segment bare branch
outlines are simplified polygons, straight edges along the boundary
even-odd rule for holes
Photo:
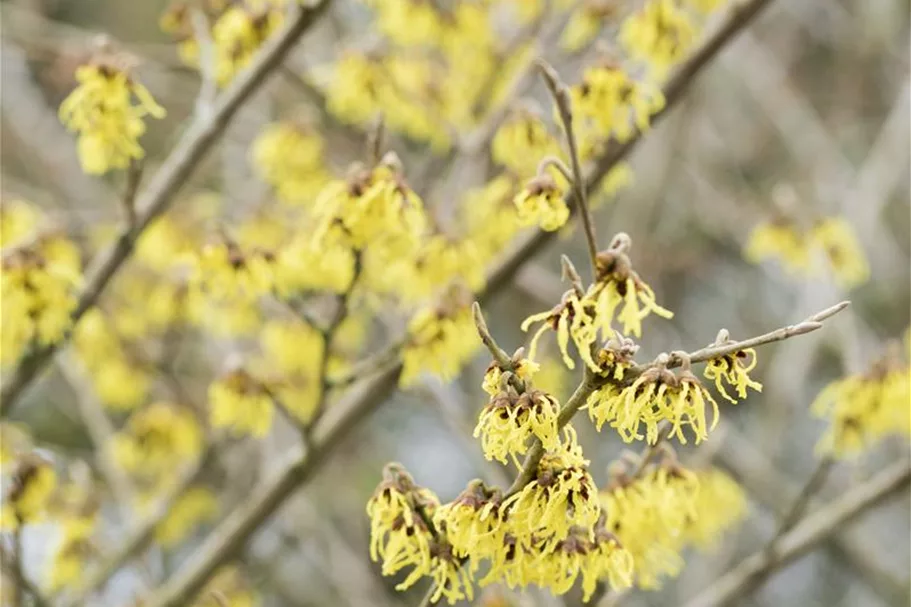
[[[880,472],[871,479],[849,491],[836,500],[807,517],[781,538],[772,554],[768,554],[765,548],[745,559],[732,570],[717,580],[707,589],[685,604],[685,607],[713,607],[723,605],[740,595],[742,588],[759,576],[767,576],[813,549],[820,543],[868,510],[880,504],[891,496],[905,489],[911,481],[911,463],[900,461]]]

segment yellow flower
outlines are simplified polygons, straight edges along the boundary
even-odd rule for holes
[[[609,422],[626,442],[645,438],[652,445],[657,441],[659,423],[667,419],[672,425],[669,437],[677,437],[682,444],[687,442],[683,432],[684,426],[689,426],[698,445],[718,423],[719,415],[717,403],[694,375],[686,368],[676,375],[660,365],[646,370],[631,384],[619,390],[610,386],[599,390],[597,398],[602,402],[589,401],[589,408],[603,409],[599,420]],[[711,426],[706,419],[706,406],[712,405],[713,415]],[[644,435],[639,431],[642,424],[647,428]]]
[[[595,39],[605,26],[607,21],[616,15],[618,11],[618,4],[613,0],[587,0],[571,13],[569,20],[563,30],[560,40],[560,47],[569,52],[574,53],[582,50]]]
[[[11,250],[4,255],[0,269],[0,297],[3,303],[3,313],[0,319],[0,364],[6,366],[17,361],[32,344],[49,345],[61,339],[71,326],[71,314],[77,304],[76,288],[82,283],[78,250],[70,241],[57,237],[47,237],[26,247]]]
[[[598,209],[604,202],[613,198],[621,190],[627,189],[633,184],[634,178],[634,174],[629,164],[625,162],[620,162],[613,167],[605,176],[602,180],[599,187],[600,196],[594,198],[590,201],[592,209]]]
[[[155,529],[155,538],[158,543],[166,548],[174,547],[189,535],[194,528],[205,522],[214,520],[218,510],[218,505],[215,495],[206,487],[192,487],[183,493],[176,501],[165,518]]]
[[[563,193],[553,178],[545,174],[537,176],[530,180],[514,199],[519,221],[525,225],[538,224],[544,231],[555,231],[564,225],[568,220],[570,211],[563,199]]]
[[[752,231],[744,251],[745,258],[752,263],[757,264],[767,258],[779,258],[786,271],[790,273],[800,273],[808,271],[810,259],[809,245],[803,234],[800,233],[794,225],[788,222],[775,220],[777,221],[760,224]]]
[[[319,133],[294,122],[287,121],[268,125],[256,139],[251,149],[251,158],[255,168],[262,178],[274,188],[278,197],[282,202],[294,204],[311,203],[329,178],[323,159],[325,153],[323,140]]]
[[[817,397],[811,405],[811,411],[818,417],[829,418],[830,426],[817,445],[817,452],[843,459],[852,457],[869,448],[883,437],[895,434],[911,437],[911,412],[908,405],[911,400],[911,369],[906,362],[902,363],[894,351],[875,363],[867,373],[849,376],[829,384]]]
[[[146,131],[145,117],[164,118],[165,110],[156,103],[146,88],[132,78],[130,74],[109,61],[83,66],[77,69],[76,76],[79,85],[62,103],[59,110],[60,120],[71,130],[79,133],[77,152],[84,172],[91,174],[102,174],[112,169],[125,169],[131,160],[143,158],[144,152],[137,139]]]
[[[430,544],[433,538],[429,528],[419,510],[431,518],[439,504],[435,496],[427,490],[418,487],[405,469],[399,464],[390,463],[383,469],[383,479],[368,502],[366,510],[371,522],[370,539],[370,557],[375,562],[382,560],[382,575],[392,575],[406,567],[413,566],[414,570],[396,589],[404,589],[414,584],[421,576],[429,573],[431,568],[431,555]]]
[[[622,546],[632,555],[636,586],[645,589],[660,589],[662,577],[679,575],[684,563],[680,553],[684,547],[684,530],[697,515],[696,507],[699,488],[699,481],[696,475],[673,463],[669,465],[649,465],[637,478],[630,478],[624,474],[619,475],[601,495],[602,504],[607,515],[605,528],[617,536]]]
[[[438,376],[444,381],[451,381],[461,370],[464,365],[474,354],[480,342],[478,338],[470,308],[466,305],[455,303],[443,307],[429,306],[418,311],[409,322],[407,342],[402,353],[403,367],[399,382],[402,387],[411,386],[423,370]]]
[[[832,269],[837,283],[842,287],[848,289],[854,288],[869,280],[870,270],[863,250],[850,224],[843,217],[831,217],[822,220],[813,227],[808,236],[810,244],[819,248],[823,251]]]
[[[402,46],[410,46],[431,45],[438,41],[442,27],[441,18],[430,0],[375,0],[370,2],[371,6],[377,11],[377,25],[380,31],[396,44]]]
[[[0,530],[15,530],[21,526],[42,520],[46,515],[50,500],[57,486],[57,477],[53,464],[35,453],[26,453],[18,459],[16,466],[8,485],[4,490],[2,509],[0,513]]]
[[[434,516],[434,522],[438,530],[445,534],[456,556],[463,559],[470,559],[469,565],[472,572],[476,571],[483,559],[492,557],[503,545],[506,524],[499,517],[499,506],[502,500],[502,492],[497,488],[489,488],[481,481],[476,479],[470,482],[464,491],[451,502],[439,507]]]
[[[538,465],[534,479],[514,495],[503,502],[502,509],[508,513],[511,532],[520,539],[532,537],[551,538],[555,542],[567,537],[572,526],[577,525],[591,529],[598,520],[601,510],[597,495],[597,489],[588,471],[589,461],[584,458],[573,428],[567,425],[564,429],[564,440],[556,449],[546,452]]]
[[[380,251],[390,259],[412,254],[417,248],[426,226],[423,203],[414,191],[404,182],[397,159],[389,157],[373,170],[356,170],[348,181],[335,181],[325,187],[316,202],[315,214],[319,217],[320,227],[315,239],[322,245],[326,243],[341,242],[355,249],[369,248],[375,252]]]
[[[129,419],[125,427],[113,437],[111,447],[113,459],[125,470],[157,480],[170,477],[177,470],[199,457],[203,444],[202,430],[193,414],[188,410],[166,402],[156,402],[134,413]]]
[[[273,396],[263,384],[241,368],[226,375],[210,385],[208,392],[210,411],[210,422],[214,428],[229,428],[237,435],[249,434],[258,438],[265,436],[271,427],[275,408]]]
[[[297,374],[310,376],[318,371],[323,352],[323,339],[317,329],[299,321],[291,322],[270,320],[262,328],[260,334],[260,344],[270,367],[284,374]]]
[[[572,526],[566,538],[557,542],[553,549],[544,553],[538,566],[537,579],[533,583],[548,588],[556,595],[564,594],[570,590],[580,575],[582,576],[583,602],[587,602],[597,587],[597,583],[602,579],[607,579],[611,587],[616,590],[621,590],[632,586],[633,562],[631,554],[621,546],[616,536],[600,528],[593,538],[590,530],[584,527]]]
[[[576,365],[568,353],[568,345],[571,337],[575,344],[582,360],[593,369],[598,369],[592,357],[591,350],[597,338],[597,331],[594,304],[586,299],[581,299],[573,289],[564,294],[562,302],[549,311],[532,315],[523,321],[521,329],[526,332],[533,323],[543,322],[530,341],[528,358],[534,360],[537,349],[537,343],[541,335],[548,329],[556,330],[558,343],[563,361],[569,369],[574,369]]]
[[[488,367],[482,383],[482,389],[491,396],[495,396],[503,390],[503,380],[505,372],[496,361],[492,361]],[[508,372],[513,374],[521,380],[528,381],[535,377],[540,369],[540,365],[532,360],[525,358],[521,358],[513,364],[513,368]]]
[[[341,243],[328,242],[320,243],[308,232],[303,232],[294,236],[291,241],[277,251],[273,269],[275,288],[282,297],[288,298],[303,291],[328,291],[339,293],[346,291],[353,280],[355,263],[354,254],[349,246]]]
[[[345,52],[333,65],[333,73],[330,80],[330,84],[326,91],[327,109],[335,116],[347,123],[364,125],[374,119],[378,111],[379,97],[389,85],[378,63],[364,55],[353,52]]]
[[[570,95],[574,112],[577,118],[580,155],[585,159],[592,157],[606,140],[612,136],[621,142],[627,141],[637,131],[648,130],[651,116],[663,108],[665,101],[660,88],[650,82],[633,80],[621,67],[610,64],[600,64],[586,69],[581,83],[570,88]]]
[[[501,175],[494,178],[482,187],[468,191],[459,206],[468,236],[474,244],[483,263],[497,256],[520,230],[521,226],[513,200],[515,196],[517,187],[514,178],[507,175]]]
[[[491,143],[491,154],[494,161],[511,171],[521,178],[527,178],[534,175],[539,161],[544,157],[559,154],[560,150],[559,143],[540,117],[528,110],[521,110],[513,113],[498,129]]]
[[[643,7],[624,21],[620,33],[620,41],[623,47],[632,58],[645,63],[657,78],[663,78],[671,68],[685,58],[697,39],[698,31],[691,15],[684,10],[676,0],[649,0]]]
[[[517,456],[527,452],[529,439],[536,436],[547,450],[557,449],[559,443],[557,417],[560,406],[552,397],[538,390],[532,390],[518,395],[510,386],[507,389],[492,397],[489,403],[482,411],[473,434],[475,438],[480,437],[483,451],[487,459],[506,463],[509,456],[520,467]]]
[[[206,246],[192,260],[192,271],[189,282],[190,290],[200,292],[213,299],[226,300],[252,301],[271,292],[274,282],[274,256],[270,253],[258,250],[244,251],[237,244],[230,242],[220,242]]]
[[[611,248],[596,255],[597,279],[585,296],[586,300],[594,302],[596,311],[596,323],[605,339],[613,334],[612,323],[615,318],[622,324],[624,334],[641,336],[641,321],[652,313],[665,318],[673,318],[673,313],[656,304],[654,291],[639,276],[633,269],[627,253],[630,241],[624,233],[615,237]]]
[[[191,251],[191,238],[173,217],[165,215],[158,218],[151,222],[137,240],[135,256],[151,269],[162,272],[169,270],[179,263],[182,258]]]
[[[5,248],[21,244],[34,234],[41,222],[41,213],[32,203],[19,199],[4,200],[0,206],[0,247]]]
[[[96,525],[96,515],[68,517],[63,523],[61,537],[52,558],[48,573],[47,585],[49,590],[56,593],[65,588],[78,588],[83,581],[89,558],[96,552],[91,541]]]
[[[748,388],[752,388],[758,392],[762,392],[762,384],[750,378],[748,374],[755,368],[757,362],[755,349],[749,348],[722,357],[709,360],[706,365],[704,372],[704,377],[714,381],[715,386],[725,399],[736,404],[737,400],[746,398]],[[725,383],[734,388],[737,394],[737,398],[732,398],[725,388]]]
[[[747,497],[743,489],[729,476],[717,467],[696,472],[698,483],[698,490],[694,508],[696,516],[688,521],[683,530],[683,537],[686,542],[704,550],[713,548],[718,542],[722,534],[745,518],[747,514]]]

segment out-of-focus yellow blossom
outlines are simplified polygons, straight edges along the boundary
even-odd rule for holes
[[[864,283],[869,279],[870,271],[864,252],[850,224],[842,217],[829,217],[818,222],[809,232],[808,239],[810,246],[815,246],[822,250],[833,272],[836,282],[845,289],[851,289]]]
[[[543,333],[550,329],[556,331],[558,344],[564,362],[569,369],[575,369],[575,363],[568,353],[568,345],[571,337],[582,360],[592,368],[598,368],[591,355],[591,349],[597,338],[598,328],[596,324],[595,306],[592,301],[582,298],[573,290],[569,290],[563,296],[561,303],[548,311],[532,315],[523,321],[521,329],[526,332],[533,324],[543,321],[530,341],[528,358],[534,361],[537,348],[537,343]]]
[[[22,243],[35,234],[35,230],[39,227],[42,218],[39,210],[29,202],[19,199],[3,200],[0,206],[0,248],[5,248],[17,245]]]
[[[242,0],[238,2],[206,2],[204,8],[214,53],[214,78],[220,86],[226,85],[248,64],[265,40],[281,26],[288,0]],[[199,44],[188,7],[182,3],[174,5],[161,16],[160,25],[162,30],[175,36],[179,42],[178,53],[185,64],[199,69],[202,59]],[[209,66],[201,68],[207,70]]]
[[[630,57],[645,64],[657,78],[663,78],[673,66],[685,58],[697,39],[698,29],[691,14],[687,12],[678,0],[649,0],[646,4],[622,23],[620,34],[620,41],[624,49]]]
[[[750,348],[707,361],[704,371],[704,378],[714,381],[715,386],[725,399],[735,404],[740,399],[746,398],[748,387],[758,392],[762,392],[762,384],[749,377],[749,372],[755,368],[757,362],[755,349]],[[735,389],[738,398],[732,397],[725,388],[725,384]]]
[[[378,110],[379,97],[384,94],[389,82],[384,79],[384,74],[377,61],[362,54],[354,52],[346,52],[333,65],[333,72],[329,86],[326,90],[327,108],[335,116],[348,123],[364,125],[374,119]]]
[[[852,375],[831,383],[817,396],[810,408],[815,416],[830,419],[830,426],[817,445],[817,453],[844,459],[853,457],[873,446],[876,442],[889,435],[911,436],[911,368],[906,361],[901,361],[898,353],[893,351],[888,353],[864,374]]]
[[[507,463],[509,456],[518,468],[522,466],[516,457],[527,452],[529,439],[535,436],[540,440],[545,449],[552,450],[557,449],[559,443],[557,417],[560,406],[558,402],[546,393],[538,390],[533,390],[519,394],[510,386],[506,386],[497,394],[493,396],[487,406],[481,411],[479,420],[474,430],[474,438],[480,437],[485,458]]]
[[[125,169],[132,160],[144,157],[144,151],[137,141],[146,131],[145,117],[164,118],[165,110],[155,102],[148,90],[133,78],[129,71],[118,66],[114,60],[106,59],[78,68],[75,75],[79,86],[63,101],[59,109],[59,117],[69,130],[79,133],[77,149],[83,171],[90,174],[102,174],[112,169]]]
[[[73,339],[77,356],[88,374],[93,388],[100,401],[106,406],[116,410],[124,411],[134,409],[144,402],[151,388],[152,377],[149,369],[131,358],[125,350],[119,335],[100,309],[94,308],[84,314],[75,328]]]
[[[271,427],[275,407],[273,397],[264,384],[242,369],[238,369],[229,373],[210,385],[208,392],[210,411],[210,422],[214,428],[229,428],[237,435],[249,434],[258,438],[265,436]]]
[[[117,277],[113,290],[117,305],[112,311],[111,316],[116,332],[126,340],[135,340],[152,335],[160,335],[182,318],[184,290],[181,285],[161,277],[140,272],[125,272]]]
[[[396,44],[402,46],[409,46],[432,45],[438,41],[442,27],[442,20],[431,0],[371,0],[367,2],[377,13],[377,25],[380,31]]]
[[[155,529],[155,538],[158,543],[166,548],[174,547],[182,541],[199,525],[214,520],[218,510],[218,505],[216,497],[210,489],[203,487],[192,487],[186,491],[175,501],[168,514]]]
[[[47,236],[27,246],[5,251],[0,269],[0,297],[3,303],[3,313],[0,319],[0,365],[5,366],[15,363],[33,343],[46,347],[62,338],[71,325],[71,314],[77,304],[76,289],[81,283],[79,250],[68,240],[54,236]]]
[[[288,224],[299,217],[290,213],[284,208],[264,205],[258,208],[252,216],[245,218],[237,228],[237,243],[242,250],[271,251],[289,241],[292,234],[297,226]]]
[[[287,322],[271,320],[262,327],[260,334],[260,340],[261,346],[270,366],[281,373],[310,375],[318,370],[323,353],[323,341],[322,337],[317,329],[299,321]]]
[[[214,299],[250,301],[267,294],[272,290],[274,282],[274,257],[271,253],[258,250],[244,251],[234,242],[220,242],[207,245],[192,260],[192,271],[189,281],[189,289],[201,292]]]
[[[630,479],[624,475],[614,479],[608,489],[601,493],[601,502],[607,515],[605,528],[616,535],[622,545],[632,556],[636,586],[645,589],[660,588],[663,577],[679,575],[684,563],[680,553],[684,546],[684,535],[689,521],[694,520],[698,514],[696,510],[699,482],[695,474],[676,465],[650,466],[636,478]]]
[[[698,490],[694,508],[696,516],[688,520],[683,530],[683,538],[685,542],[704,550],[711,549],[716,546],[722,534],[742,521],[747,515],[748,504],[746,494],[734,479],[718,468],[697,471]]]
[[[546,174],[540,174],[530,180],[514,199],[519,221],[525,225],[538,224],[544,231],[554,231],[562,227],[569,218],[570,211],[563,199],[563,192],[554,179]]]
[[[474,354],[480,344],[470,308],[466,305],[453,303],[445,307],[429,306],[417,311],[409,323],[407,341],[402,353],[403,369],[398,382],[403,387],[411,386],[422,371],[430,372],[444,381],[451,381]]]
[[[54,552],[48,571],[47,582],[48,590],[55,593],[67,588],[78,588],[84,578],[89,559],[96,553],[91,539],[96,527],[96,515],[67,517],[63,524],[59,543]]]
[[[535,373],[534,378],[534,383],[535,387],[547,393],[552,395],[559,401],[570,395],[571,383],[574,379],[567,369],[557,358],[553,358],[549,354],[540,357],[540,370]]]
[[[324,164],[325,144],[318,132],[293,121],[285,121],[268,125],[255,140],[251,149],[251,158],[254,166],[261,177],[274,188],[279,199],[283,202],[294,204],[306,204],[312,201],[329,179],[329,175]]]
[[[197,289],[192,289],[187,292],[187,317],[193,323],[219,336],[249,335],[256,332],[262,321],[262,316],[255,302],[239,300],[222,300],[210,297],[205,293]]]
[[[551,6],[551,9],[564,10],[573,6],[577,0],[555,0],[551,2],[547,0],[507,0],[508,3],[514,6],[521,21],[525,23],[535,20],[543,14],[545,7]]]
[[[485,284],[484,265],[477,247],[472,239],[455,238],[440,234],[435,234],[426,240],[415,253],[413,258],[405,258],[391,264],[384,256],[375,257],[367,255],[365,266],[366,281],[372,290],[393,295],[401,301],[408,303],[424,301],[454,284],[460,284],[477,293]]]
[[[565,426],[563,440],[556,449],[545,452],[538,465],[534,479],[514,495],[503,502],[502,508],[509,513],[511,532],[520,539],[535,536],[542,538],[554,538],[555,542],[567,537],[572,526],[576,525],[590,529],[596,524],[601,512],[596,486],[588,471],[589,461],[584,458],[574,430],[571,426]]]
[[[15,530],[23,525],[39,521],[45,517],[52,496],[57,486],[57,477],[53,464],[36,453],[30,452],[18,458],[15,469],[10,480],[5,483],[2,507],[0,511],[0,529],[7,531]]]
[[[600,423],[609,422],[626,442],[645,438],[649,444],[655,444],[658,437],[658,425],[665,420],[673,423],[668,437],[676,437],[682,444],[687,442],[683,429],[688,425],[698,445],[718,423],[719,413],[717,404],[710,394],[687,367],[676,375],[660,365],[646,370],[631,384],[621,389],[606,386],[598,390],[588,402],[590,415]],[[711,424],[707,422],[706,408],[709,404],[712,408],[713,416]],[[645,425],[645,435],[640,432],[641,425]]]
[[[790,222],[777,220],[758,225],[752,232],[744,250],[744,257],[752,263],[759,263],[768,258],[779,258],[786,271],[793,274],[805,272],[809,268],[810,256],[809,244],[803,234],[797,230],[796,226]]]
[[[199,598],[193,603],[193,607],[255,607],[260,604],[259,599],[254,589],[238,567],[231,565],[221,568],[199,594]]]
[[[276,289],[281,296],[288,297],[303,291],[319,291],[326,290],[337,293],[341,293],[347,290],[353,280],[355,261],[354,254],[348,246],[340,243],[326,242],[321,244],[315,240],[311,234],[304,232],[296,236],[277,252],[273,269]]]
[[[621,142],[627,141],[638,131],[649,129],[650,117],[664,107],[665,101],[660,88],[648,81],[634,80],[621,67],[606,62],[586,69],[581,83],[570,88],[570,95],[575,116],[578,124],[577,131],[581,157],[585,159],[592,157],[611,136]]]
[[[673,313],[656,304],[654,291],[639,276],[633,269],[628,254],[630,243],[629,237],[622,233],[614,237],[610,248],[597,254],[596,261],[597,279],[586,295],[586,299],[595,303],[597,325],[604,339],[613,335],[612,324],[615,318],[621,323],[623,332],[628,335],[641,336],[641,321],[649,315],[653,313],[664,318],[673,318]]]
[[[335,181],[326,186],[318,198],[315,211],[321,226],[316,237],[319,243],[331,243],[338,240],[356,249],[370,248],[375,252],[379,249],[391,259],[411,254],[416,250],[426,227],[426,220],[421,199],[404,181],[397,159],[390,156],[372,170],[359,169],[346,181]]]
[[[202,430],[193,414],[188,410],[166,402],[156,402],[134,413],[127,422],[126,427],[114,436],[111,443],[111,453],[116,462],[124,469],[132,473],[148,477],[153,480],[169,478],[178,470],[200,456],[203,444]]]
[[[560,154],[559,143],[540,116],[528,110],[521,110],[513,113],[498,129],[491,143],[491,154],[494,161],[512,171],[517,177],[525,179],[535,175],[539,161],[548,156]]]
[[[563,49],[570,52],[576,52],[581,50],[593,41],[598,34],[603,30],[606,21],[616,16],[619,6],[616,0],[585,0],[579,7],[574,10],[561,35],[560,44]]]
[[[154,270],[162,272],[169,270],[181,261],[185,255],[191,252],[192,243],[189,236],[172,216],[165,215],[156,219],[145,229],[137,240],[135,256],[144,264]]]

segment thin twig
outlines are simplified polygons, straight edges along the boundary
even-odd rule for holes
[[[144,162],[140,159],[138,160],[134,159],[129,165],[127,169],[125,190],[121,201],[124,208],[127,229],[132,229],[136,222],[136,216],[135,199],[141,180],[144,167]]]
[[[479,335],[483,343],[499,366],[504,370],[508,370],[512,368],[513,363],[509,355],[495,341],[490,332],[482,313],[480,305],[477,301],[472,304],[472,314]]]
[[[742,589],[758,577],[767,577],[812,549],[871,508],[878,505],[891,496],[907,487],[911,479],[911,464],[902,460],[881,471],[871,479],[849,491],[836,500],[807,517],[781,538],[775,550],[771,555],[763,548],[747,558],[693,599],[686,603],[684,607],[715,607],[723,605],[741,594]]]
[[[169,207],[176,193],[185,183],[210,149],[220,138],[237,111],[265,81],[291,51],[298,39],[316,20],[332,0],[319,0],[307,8],[295,6],[291,17],[281,31],[268,40],[252,62],[219,97],[210,118],[197,117],[174,148],[136,200],[137,217],[135,225],[120,234],[113,245],[98,255],[98,263],[87,273],[86,286],[70,319],[74,325],[97,301],[111,280],[129,257],[137,240],[145,228]],[[19,398],[66,340],[62,340],[51,344],[37,347],[23,358],[5,380],[0,391],[0,417],[7,416]]]
[[[24,575],[21,569],[21,560],[16,556],[14,556],[19,548],[15,547],[11,555],[8,550],[4,549],[0,550],[0,564],[4,569],[8,571],[15,581],[16,587],[16,591],[19,595],[28,594],[32,600],[32,604],[36,607],[50,607],[50,603],[44,596],[39,588]],[[14,597],[14,605],[18,605],[20,601]],[[21,540],[14,540],[14,543],[21,543]],[[18,536],[18,531],[12,534]]]
[[[195,110],[200,119],[208,119],[212,116],[218,88],[217,77],[218,60],[215,43],[212,38],[209,22],[204,12],[200,9],[193,9],[190,18],[193,31],[199,50],[199,70],[201,81],[200,89],[197,97]]]
[[[542,74],[556,105],[563,126],[572,168],[572,181],[575,198],[582,221],[587,242],[593,280],[597,280],[597,255],[598,251],[597,240],[593,218],[587,202],[587,192],[586,181],[579,156],[573,125],[573,115],[569,93],[556,72],[547,62],[539,59],[536,64]]]

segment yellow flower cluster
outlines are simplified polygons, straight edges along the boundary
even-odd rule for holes
[[[251,149],[251,157],[254,167],[265,182],[273,187],[279,200],[289,204],[309,204],[329,180],[329,174],[324,164],[325,144],[318,132],[301,124],[290,121],[269,124],[256,138]]]
[[[694,15],[687,11],[682,0],[649,0],[642,8],[624,21],[620,33],[620,41],[624,49],[632,58],[645,64],[656,78],[663,78],[672,67],[686,57],[698,38],[698,27],[694,20]]]
[[[360,250],[369,247],[370,254],[389,260],[411,255],[416,251],[427,224],[422,201],[414,191],[405,183],[398,160],[394,155],[389,155],[374,169],[355,168],[348,181],[335,181],[326,186],[316,200],[315,212],[320,226],[316,238],[319,243],[342,243],[348,247]]]
[[[112,439],[110,447],[112,457],[123,469],[153,484],[174,481],[174,471],[197,459],[202,452],[203,434],[198,421],[190,410],[168,402],[155,402],[133,413],[124,427]]]
[[[648,81],[634,79],[618,65],[606,62],[586,68],[581,83],[570,88],[570,96],[575,119],[578,124],[580,154],[584,159],[593,156],[608,139],[612,137],[621,142],[626,141],[638,131],[648,130],[651,116],[663,108],[665,101],[660,88]]]
[[[816,447],[820,454],[842,458],[853,457],[866,450],[883,438],[890,435],[911,436],[911,367],[895,352],[889,352],[864,374],[852,375],[836,381],[824,388],[811,405],[811,411],[817,416],[830,420],[830,425]]]
[[[566,224],[570,214],[569,209],[563,199],[563,191],[549,174],[540,174],[530,180],[514,199],[519,222],[524,225],[539,225],[544,231],[554,231]]]
[[[475,329],[474,321],[469,306],[454,300],[443,306],[427,306],[417,311],[408,323],[408,337],[402,353],[403,369],[399,379],[400,386],[406,387],[414,384],[422,371],[428,371],[446,381],[453,379],[476,351],[480,344]]]
[[[266,386],[243,369],[238,369],[229,373],[210,385],[208,392],[210,411],[210,422],[214,428],[230,428],[235,435],[248,434],[260,438],[266,435],[271,427],[275,408],[274,398]]]
[[[508,384],[493,396],[488,404],[481,412],[480,417],[474,432],[474,437],[480,437],[483,452],[487,459],[507,463],[508,456],[520,468],[517,456],[527,452],[529,439],[536,436],[546,449],[555,449],[559,443],[557,421],[559,403],[552,397],[544,392],[537,390],[524,391],[520,394]]]
[[[668,319],[674,315],[656,303],[654,292],[633,269],[627,253],[630,245],[629,237],[621,233],[615,237],[609,249],[597,254],[597,281],[583,294],[575,289],[566,292],[561,303],[552,310],[530,316],[522,324],[522,329],[527,330],[533,323],[545,321],[532,338],[529,357],[534,358],[538,339],[549,327],[557,332],[557,340],[565,363],[570,369],[574,369],[574,362],[568,353],[568,344],[571,337],[576,346],[580,357],[590,369],[599,373],[603,371],[591,355],[599,335],[603,341],[614,337],[613,323],[615,319],[622,323],[624,333],[641,336],[641,321],[652,313]]]
[[[23,525],[40,521],[46,516],[50,500],[57,486],[57,476],[53,464],[35,452],[28,452],[17,458],[14,469],[5,483],[2,507],[0,511],[0,530],[14,530]]]
[[[58,592],[66,588],[78,588],[84,577],[89,558],[97,551],[92,544],[92,538],[97,525],[97,517],[93,513],[89,515],[68,517],[61,526],[61,534],[57,545],[54,551],[51,564],[48,570],[47,585],[50,592]]]
[[[132,358],[109,320],[99,308],[93,308],[84,315],[75,328],[73,341],[77,356],[87,374],[93,389],[99,400],[106,406],[114,410],[123,411],[132,410],[144,403],[148,396],[152,383],[151,369]]]
[[[146,131],[145,117],[164,118],[165,110],[155,102],[148,90],[133,78],[128,69],[117,65],[117,61],[111,58],[103,58],[91,64],[78,68],[76,72],[77,88],[64,100],[59,109],[59,119],[71,130],[79,133],[77,151],[84,172],[91,174],[103,174],[112,169],[125,169],[133,159],[141,159],[145,153],[137,141]]]
[[[77,304],[76,290],[82,282],[80,254],[75,245],[65,238],[54,235],[44,235],[18,245],[4,248],[0,276],[0,297],[3,303],[3,313],[0,322],[0,365],[5,367],[16,362],[33,346],[45,346],[59,341],[71,327],[71,315]],[[18,240],[7,236],[2,242],[14,244]],[[0,220],[5,224],[8,215],[4,214]],[[4,231],[15,232],[15,225]]]
[[[846,289],[854,288],[868,281],[870,271],[864,252],[850,224],[846,219],[837,216],[821,219],[808,231],[801,231],[796,224],[781,219],[758,225],[751,234],[744,250],[744,257],[754,264],[769,258],[777,258],[788,273],[809,276],[818,275],[824,266],[830,268],[837,284]],[[813,263],[819,255],[826,263]]]
[[[518,178],[526,179],[535,175],[538,163],[543,158],[559,154],[560,148],[559,143],[540,116],[526,108],[511,113],[498,129],[491,143],[491,157],[495,162],[510,171]]]
[[[676,374],[658,364],[643,371],[630,385],[622,387],[609,383],[595,391],[587,402],[590,416],[599,428],[605,423],[610,423],[626,442],[645,439],[652,445],[658,440],[660,422],[667,420],[671,423],[669,437],[676,437],[682,444],[688,442],[683,431],[688,425],[698,445],[718,423],[719,413],[717,403],[708,391],[687,367]],[[707,422],[706,409],[710,404],[713,412],[711,425]],[[641,431],[641,425],[645,425],[645,435]]]
[[[565,50],[571,52],[577,52],[582,50],[594,40],[610,21],[618,16],[619,4],[611,0],[584,0],[571,14],[569,19],[564,28],[560,40],[560,46]]]
[[[636,586],[645,589],[660,588],[663,578],[679,575],[684,563],[681,553],[689,544],[710,548],[719,535],[745,517],[746,501],[742,489],[724,473],[715,469],[695,473],[680,467],[672,457],[665,457],[660,463],[650,464],[637,474],[613,468],[611,484],[601,494],[602,505],[607,513],[606,529],[613,532],[633,557]]]
[[[250,61],[264,41],[282,25],[288,0],[242,0],[238,2],[225,2],[221,0],[204,0],[200,9],[208,30],[207,35],[211,42],[214,55],[214,79],[221,86],[228,84]],[[206,70],[211,68],[200,64],[207,59],[202,56],[201,45],[194,27],[192,9],[188,3],[181,1],[173,4],[161,17],[160,26],[162,30],[173,35],[178,43],[178,53],[184,63],[197,69]]]

